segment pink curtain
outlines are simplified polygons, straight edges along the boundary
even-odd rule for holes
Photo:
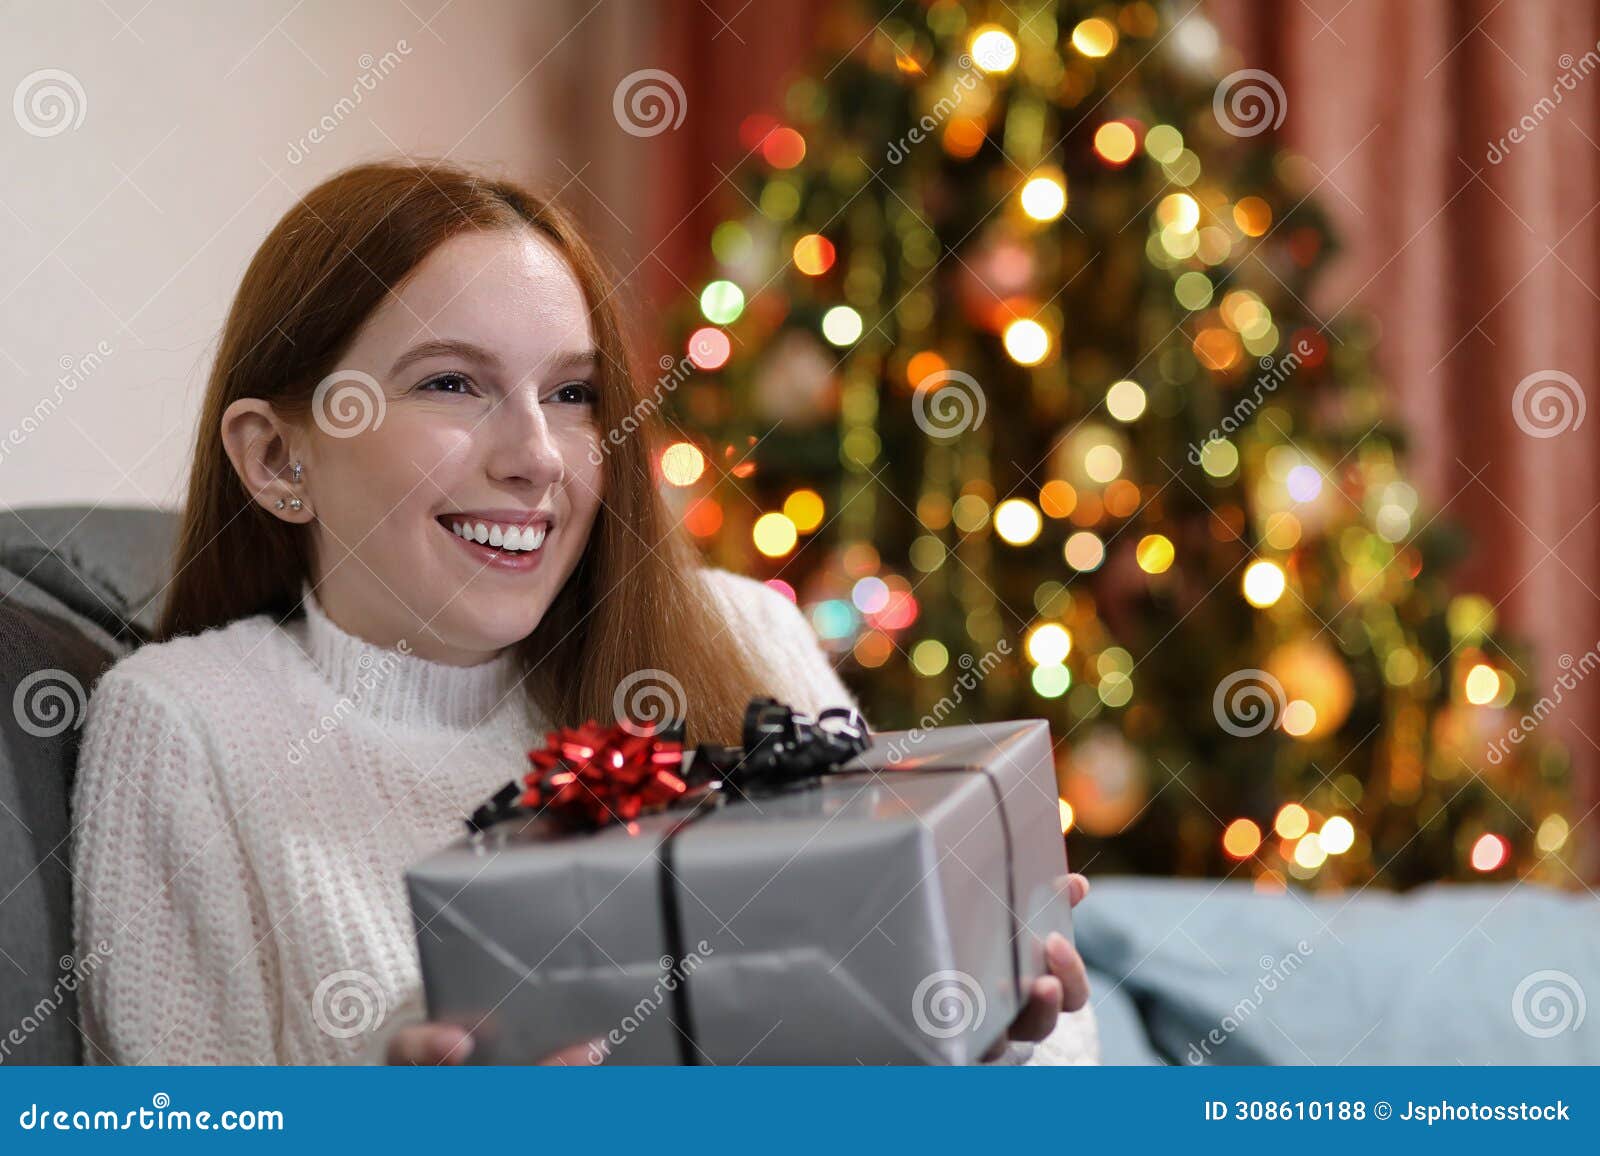
[[[1600,389],[1600,5],[1572,0],[1214,0],[1208,7],[1239,67],[1262,68],[1281,80],[1288,99],[1281,140],[1310,163],[1316,194],[1340,222],[1346,251],[1312,305],[1324,320],[1363,306],[1382,320],[1379,356],[1398,413],[1411,431],[1413,473],[1428,503],[1468,527],[1476,542],[1462,581],[1498,603],[1501,621],[1537,646],[1536,664],[1519,678],[1545,691],[1572,660],[1600,647],[1600,416],[1582,414]],[[1594,879],[1600,816],[1589,814],[1600,799],[1599,673],[1559,704],[1546,726],[1569,745],[1576,767],[1575,839],[1588,851],[1580,873]]]

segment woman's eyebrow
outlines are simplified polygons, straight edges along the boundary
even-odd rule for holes
[[[457,356],[496,368],[501,366],[500,358],[494,352],[469,341],[458,339],[436,339],[420,343],[404,353],[396,360],[388,376],[396,377],[406,368],[416,362],[439,356]]]
[[[558,373],[595,368],[598,363],[599,357],[597,349],[591,348],[584,350],[570,351],[559,354],[552,358],[548,366],[548,372]]]

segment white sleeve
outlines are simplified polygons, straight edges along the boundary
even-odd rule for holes
[[[129,1064],[268,1064],[277,1062],[278,989],[271,933],[207,744],[191,716],[145,678],[112,671],[103,676],[90,701],[74,794],[74,923],[80,957],[93,950],[100,958],[82,990],[84,1049],[89,1062]]]
[[[843,683],[809,622],[799,608],[779,591],[755,579],[709,568],[705,573],[710,587],[729,613],[728,629],[739,633],[738,640],[767,679],[774,697],[813,717],[826,707],[840,706],[859,708],[859,702]]]

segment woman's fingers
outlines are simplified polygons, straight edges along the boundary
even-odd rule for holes
[[[1011,1039],[1037,1042],[1045,1038],[1055,1027],[1060,1011],[1062,994],[1060,981],[1053,976],[1040,976],[1032,985],[1027,1003],[1011,1024],[1008,1034]]]
[[[1084,875],[1077,873],[1071,873],[1065,877],[1066,881],[1066,888],[1068,892],[1071,905],[1075,907],[1087,896],[1090,890],[1090,883]]]
[[[387,1047],[387,1059],[390,1064],[416,1065],[462,1064],[471,1053],[474,1043],[469,1032],[452,1024],[429,1023],[401,1029],[391,1039]]]
[[[1060,1011],[1077,1011],[1087,1003],[1089,995],[1089,983],[1085,966],[1081,957],[1074,945],[1058,932],[1051,932],[1046,939],[1046,956],[1050,972],[1060,983],[1062,995]]]

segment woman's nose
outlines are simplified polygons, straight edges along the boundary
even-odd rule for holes
[[[553,436],[543,408],[536,397],[518,397],[507,397],[500,401],[488,418],[486,432],[492,444],[488,465],[490,475],[498,479],[527,481],[540,485],[557,484],[564,475],[565,465],[560,446]]]

